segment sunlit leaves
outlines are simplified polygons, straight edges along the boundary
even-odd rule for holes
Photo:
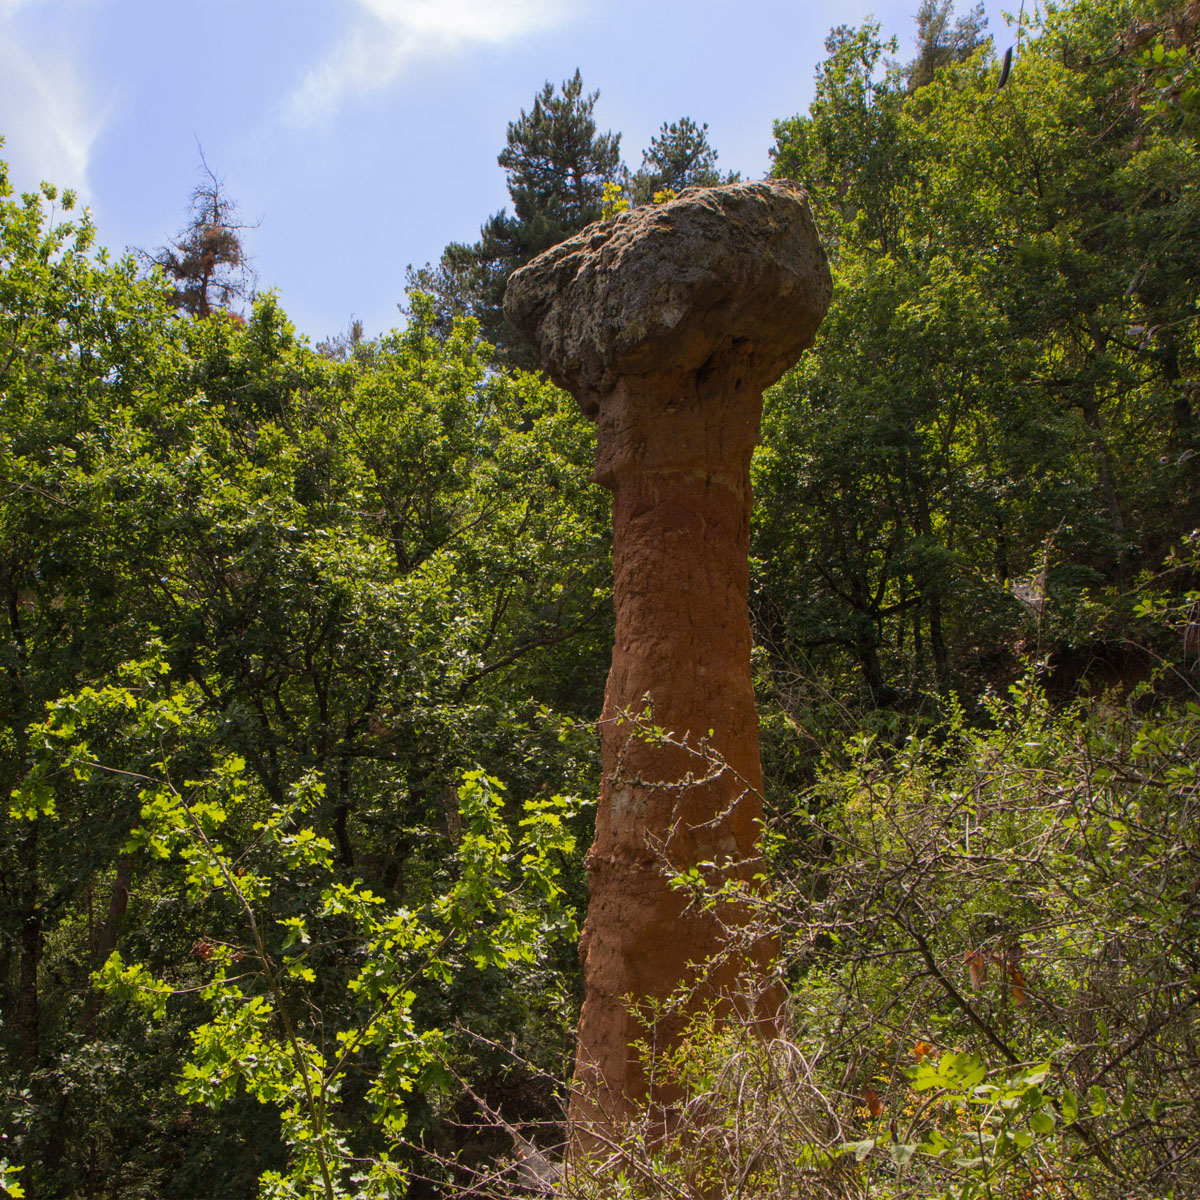
[[[531,801],[513,825],[505,815],[502,783],[479,770],[466,772],[458,792],[464,821],[449,888],[420,909],[391,905],[357,879],[340,878],[328,841],[307,824],[321,800],[321,783],[310,776],[300,779],[283,805],[266,805],[263,818],[249,823],[244,815],[264,805],[242,757],[217,757],[193,778],[179,778],[175,760],[193,757],[187,734],[206,732],[194,692],[178,692],[161,682],[154,660],[123,669],[124,678],[143,682],[144,688],[89,688],[58,701],[43,727],[35,767],[17,806],[37,805],[38,783],[81,761],[98,773],[122,771],[95,760],[87,738],[98,725],[118,720],[127,746],[141,740],[154,747],[155,761],[137,776],[140,816],[122,852],[177,867],[190,901],[211,913],[215,926],[191,947],[196,966],[176,965],[174,975],[201,973],[208,1018],[191,1031],[191,1056],[183,1065],[178,1090],[190,1102],[217,1108],[233,1099],[239,1088],[279,1111],[291,1155],[289,1169],[275,1179],[328,1194],[352,1167],[351,1131],[337,1128],[329,1107],[351,1069],[372,1073],[367,1094],[383,1130],[398,1138],[407,1122],[407,1096],[445,1052],[442,1028],[420,1025],[413,1011],[420,988],[448,984],[470,961],[477,970],[531,962],[547,938],[573,937],[576,929],[560,876],[575,842],[565,826],[575,805],[562,797]],[[194,991],[114,952],[95,974],[93,984],[162,1023],[172,999]],[[312,1005],[319,985],[318,966],[349,931],[354,936],[356,969],[347,982],[348,1008],[332,1028]],[[269,904],[294,873],[308,881],[300,912],[268,919]],[[388,1176],[393,1168],[381,1159],[377,1168]]]
[[[539,798],[551,779],[587,780],[595,749],[569,718],[598,706],[607,582],[605,510],[586,475],[591,432],[571,401],[537,378],[496,374],[471,322],[435,338],[419,300],[409,325],[334,365],[303,343],[273,297],[262,296],[247,320],[174,318],[155,283],[139,282],[132,264],[88,256],[89,227],[62,225],[50,193],[0,209],[0,563],[4,794],[0,873],[41,925],[47,1047],[80,1015],[73,998],[143,1037],[158,1037],[88,985],[114,938],[181,996],[162,1022],[175,1039],[227,991],[265,996],[269,981],[323,1014],[328,1037],[362,1027],[384,1101],[432,1070],[420,1038],[373,1018],[358,1026],[355,1008],[401,996],[397,1022],[416,1004],[442,1003],[475,960],[536,971],[530,961],[544,950],[564,958],[574,919],[557,880],[573,844],[537,815],[526,839],[519,805],[502,806],[490,828],[509,837],[496,864],[482,850],[463,873],[452,856],[460,767],[479,761]],[[430,958],[447,933],[430,912],[466,875],[480,916]],[[488,993],[531,1013],[556,1004],[494,976]],[[408,983],[366,961],[367,949],[394,956]],[[9,904],[10,938],[28,916]],[[112,993],[133,999],[136,979]],[[528,868],[530,887],[509,895]],[[358,1092],[355,1120],[369,1122]]]
[[[1195,110],[1188,97],[1195,73],[1194,34],[1142,6],[1070,5],[1056,9],[1021,43],[1010,79],[999,92],[990,46],[905,86],[874,23],[833,32],[809,113],[776,124],[775,170],[807,183],[835,266],[835,300],[814,348],[767,404],[757,482],[762,624],[785,676],[812,666],[842,682],[843,662],[854,663],[875,704],[908,708],[929,684],[978,689],[976,648],[1033,638],[1078,643],[1115,637],[1129,621],[1122,583],[1134,570],[1162,568],[1160,545],[1195,525],[1194,476],[1197,271],[1189,248],[1200,235]],[[1014,582],[1041,578],[1036,615],[1014,602]]]

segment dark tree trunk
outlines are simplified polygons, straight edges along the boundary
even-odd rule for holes
[[[111,896],[106,917],[90,946],[92,971],[99,970],[117,947],[121,928],[128,907],[133,874],[133,857],[123,854],[118,857]],[[89,1032],[93,1029],[104,999],[103,992],[92,988],[84,1009],[83,1024],[85,1031]]]
[[[24,1078],[29,1079],[36,1070],[39,1059],[39,989],[38,978],[43,942],[39,888],[39,820],[34,820],[29,826],[19,850],[21,875],[19,908],[21,924],[19,981],[17,1003],[17,1025],[20,1042],[20,1068]]]

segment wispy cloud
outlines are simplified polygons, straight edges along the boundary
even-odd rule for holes
[[[13,183],[23,190],[43,179],[76,190],[85,201],[90,197],[89,170],[92,146],[106,124],[107,116],[88,91],[69,55],[46,49],[37,38],[18,28],[21,22],[11,19],[20,7],[33,7],[25,0],[0,0],[0,136],[5,137],[0,156],[11,165]]]
[[[309,72],[287,101],[287,113],[294,122],[305,126],[330,115],[346,100],[383,89],[400,77],[408,66],[417,61],[450,54],[472,45],[510,42],[556,24],[570,12],[570,0],[354,0],[359,10],[357,21],[326,59]]]

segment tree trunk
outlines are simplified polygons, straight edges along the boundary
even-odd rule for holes
[[[27,1080],[35,1073],[39,1060],[39,970],[43,944],[39,881],[39,818],[29,824],[19,849],[21,877],[19,887],[19,907],[21,927],[19,980],[17,1003],[17,1026],[20,1043],[20,1066],[22,1076]]]
[[[130,855],[122,854],[118,856],[106,918],[93,938],[90,948],[91,970],[99,970],[117,947],[121,928],[128,906],[133,875],[134,858]],[[82,1024],[85,1031],[89,1033],[93,1029],[104,999],[104,993],[93,988],[89,994],[84,1011]]]

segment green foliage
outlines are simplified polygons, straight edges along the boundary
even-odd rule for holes
[[[1041,1088],[1051,1068],[1048,1063],[1002,1072],[989,1080],[986,1062],[975,1054],[946,1052],[936,1064],[922,1063],[908,1072],[914,1097],[923,1100],[907,1130],[894,1136],[888,1129],[845,1147],[859,1163],[881,1149],[900,1178],[918,1154],[952,1165],[965,1182],[951,1186],[944,1195],[963,1200],[995,1194],[1019,1194],[1050,1182],[1060,1148],[1048,1139],[1056,1130],[1055,1102]],[[1077,1113],[1073,1097],[1066,1093],[1059,1108]],[[918,1119],[925,1124],[921,1140],[912,1140]],[[909,1173],[920,1176],[919,1166]]]
[[[25,1196],[25,1192],[17,1177],[22,1168],[13,1165],[5,1158],[0,1158],[0,1189],[6,1195],[18,1200]]]
[[[610,182],[605,185],[602,197],[602,217],[606,219],[630,208],[630,200],[623,195],[624,190],[621,184]]]
[[[217,1118],[190,1114],[174,1091],[174,1076],[206,1022],[198,964],[212,964],[219,930],[254,912],[281,988],[305,990],[331,1030],[354,1026],[350,931],[322,940],[309,914],[322,886],[363,887],[393,910],[425,911],[454,890],[454,855],[466,817],[456,783],[466,762],[499,776],[535,806],[503,805],[482,836],[512,828],[507,854],[523,856],[547,914],[558,902],[556,871],[578,860],[553,833],[554,817],[581,834],[587,816],[554,810],[547,796],[594,787],[591,745],[579,719],[598,708],[607,648],[607,522],[601,493],[586,481],[592,431],[569,400],[534,376],[497,372],[470,322],[438,335],[429,305],[417,297],[408,329],[362,345],[341,364],[316,355],[297,336],[272,296],[261,298],[247,321],[175,317],[159,284],[90,252],[91,226],[56,224],[51,190],[0,208],[5,270],[0,276],[0,544],[2,745],[0,831],[0,984],[4,1007],[1,1132],[31,1194],[118,1188],[193,1195],[197,1184],[242,1195],[264,1170],[285,1170],[283,1145],[298,1120],[281,1091],[261,1117],[244,1078]],[[546,925],[513,899],[476,929],[484,977],[458,941],[451,982],[435,978],[414,989],[420,1029],[440,1028],[446,1010],[487,1039],[515,1037],[538,1066],[562,1070],[558,1042],[531,1043],[570,1018],[574,955],[568,917]],[[89,980],[116,953],[177,996],[158,1015],[111,1003]],[[445,1137],[442,1111],[423,1082],[408,1098],[413,1136]],[[297,966],[316,978],[292,978],[276,945],[301,917],[315,947]],[[342,1093],[342,1121],[357,1130],[373,1128],[361,1071]],[[483,1042],[453,1047],[466,1074],[500,1070]],[[281,1019],[273,1002],[241,1014],[270,1043]],[[491,920],[522,940],[519,952],[492,950]],[[304,1051],[271,1059],[275,1073],[312,1061]],[[504,981],[514,968],[539,985],[513,989]],[[567,907],[583,898],[574,872]]]
[[[598,218],[598,200],[605,183],[613,177],[619,163],[619,135],[597,133],[593,113],[598,91],[585,95],[579,70],[558,91],[547,81],[528,113],[523,109],[520,118],[508,126],[506,147],[497,158],[506,172],[516,220],[537,227],[533,236],[547,246]]]
[[[775,171],[808,184],[836,271],[834,303],[813,350],[767,400],[762,450],[755,468],[759,513],[755,537],[760,635],[784,686],[811,695],[819,678],[833,699],[913,712],[930,691],[957,688],[966,696],[1016,675],[1021,652],[1068,666],[1074,647],[1121,667],[1133,629],[1128,596],[1139,576],[1169,590],[1182,581],[1164,570],[1167,553],[1196,523],[1197,276],[1187,246],[1197,237],[1195,124],[1186,99],[1196,58],[1196,29],[1146,5],[1066,5],[1027,36],[1003,91],[990,46],[965,27],[947,43],[949,6],[924,6],[921,20],[935,63],[920,81],[887,63],[890,47],[874,24],[833,31],[809,114],[776,123]],[[1161,639],[1143,653],[1170,658],[1176,649]]]
[[[506,146],[498,156],[513,205],[513,216],[504,210],[494,215],[482,226],[480,240],[472,245],[453,243],[446,248],[438,265],[410,273],[409,288],[424,290],[437,298],[440,324],[445,328],[452,313],[475,317],[484,336],[497,347],[503,361],[526,367],[537,365],[528,348],[508,326],[501,307],[508,275],[537,255],[602,216],[606,186],[616,181],[620,168],[619,134],[597,132],[593,111],[599,92],[584,93],[579,70],[557,89],[548,81],[535,97],[532,108],[508,125]]]
[[[1058,710],[1028,681],[987,702],[990,727],[972,727],[952,703],[933,732],[895,748],[868,733],[852,739],[840,761],[828,761],[820,782],[771,819],[772,887],[757,897],[763,933],[780,938],[779,972],[789,994],[779,1036],[763,1039],[760,1025],[699,1012],[678,1047],[641,1049],[658,1085],[675,1097],[667,1136],[653,1113],[621,1130],[604,1164],[578,1170],[567,1195],[685,1196],[695,1189],[768,1198],[791,1196],[968,1200],[1004,1196],[1136,1197],[1156,1200],[1197,1191],[1196,1156],[1178,1151],[1196,1138],[1194,1022],[1200,995],[1200,903],[1193,887],[1200,854],[1194,829],[1200,706],[1192,700],[1154,706],[1148,696],[1124,709],[1093,701]],[[682,876],[677,882],[703,898],[703,880]]]
[[[979,3],[951,26],[950,21],[954,6],[952,0],[923,0],[915,17],[917,28],[917,55],[907,68],[907,86],[911,92],[930,83],[939,69],[956,62],[961,62],[971,57],[984,43],[983,32],[987,24],[983,3]]]
[[[735,173],[723,174],[716,167],[718,155],[708,141],[707,123],[698,126],[690,117],[684,117],[679,122],[664,123],[643,154],[641,167],[628,180],[634,204],[658,203],[663,193],[677,194],[689,187],[705,187],[734,182],[740,177]]]
[[[191,947],[198,965],[174,964],[163,977],[113,951],[96,973],[95,984],[109,995],[140,1006],[155,1024],[166,1020],[171,999],[198,993],[209,1014],[190,1034],[191,1048],[178,1087],[187,1102],[219,1109],[241,1090],[278,1112],[288,1156],[286,1168],[263,1176],[261,1195],[395,1194],[407,1175],[402,1160],[353,1146],[363,1133],[347,1127],[339,1095],[349,1076],[370,1079],[364,1096],[388,1142],[397,1142],[407,1124],[409,1095],[417,1086],[428,1088],[451,1054],[446,1028],[420,1028],[413,1012],[420,988],[447,984],[465,971],[537,963],[548,939],[576,937],[574,918],[559,876],[575,842],[567,825],[576,805],[561,797],[527,802],[515,837],[503,815],[502,784],[480,771],[467,772],[457,793],[465,826],[444,891],[417,908],[390,905],[356,878],[346,881],[337,870],[331,841],[312,827],[325,787],[312,775],[298,780],[282,805],[273,805],[248,775],[245,760],[226,756],[195,778],[185,777],[198,731],[200,692],[155,685],[166,666],[160,660],[129,665],[120,673],[135,685],[88,688],[54,703],[45,722],[33,727],[34,766],[14,798],[14,812],[26,821],[53,816],[41,802],[48,780],[67,772],[78,780],[109,773],[136,778],[140,817],[122,851],[180,874],[189,903],[213,914],[211,930]],[[131,742],[144,742],[155,760],[147,772],[132,772],[96,760],[88,735],[116,718]],[[344,982],[348,1003],[325,1002],[316,969],[328,970],[331,952],[348,939],[357,947]],[[298,883],[299,912],[272,918],[281,894]],[[248,823],[242,814],[263,813]]]
[[[890,755],[869,738],[858,741],[850,768],[831,770],[798,818],[807,825],[812,865],[780,903],[803,909],[792,951],[795,1030],[804,1045],[818,1039],[865,1091],[867,1079],[882,1099],[861,1109],[863,1137],[847,1139],[857,1159],[869,1162],[879,1194],[973,1197],[1069,1183],[1079,1195],[1162,1195],[1192,1177],[1171,1148],[1192,1120],[1185,1080],[1194,1057],[1187,1031],[1195,1002],[1197,903],[1191,883],[1198,851],[1190,827],[1200,709],[1192,702],[1141,717],[1097,705],[1058,715],[1027,685],[991,705],[992,729],[970,730],[956,711],[936,733]]]

